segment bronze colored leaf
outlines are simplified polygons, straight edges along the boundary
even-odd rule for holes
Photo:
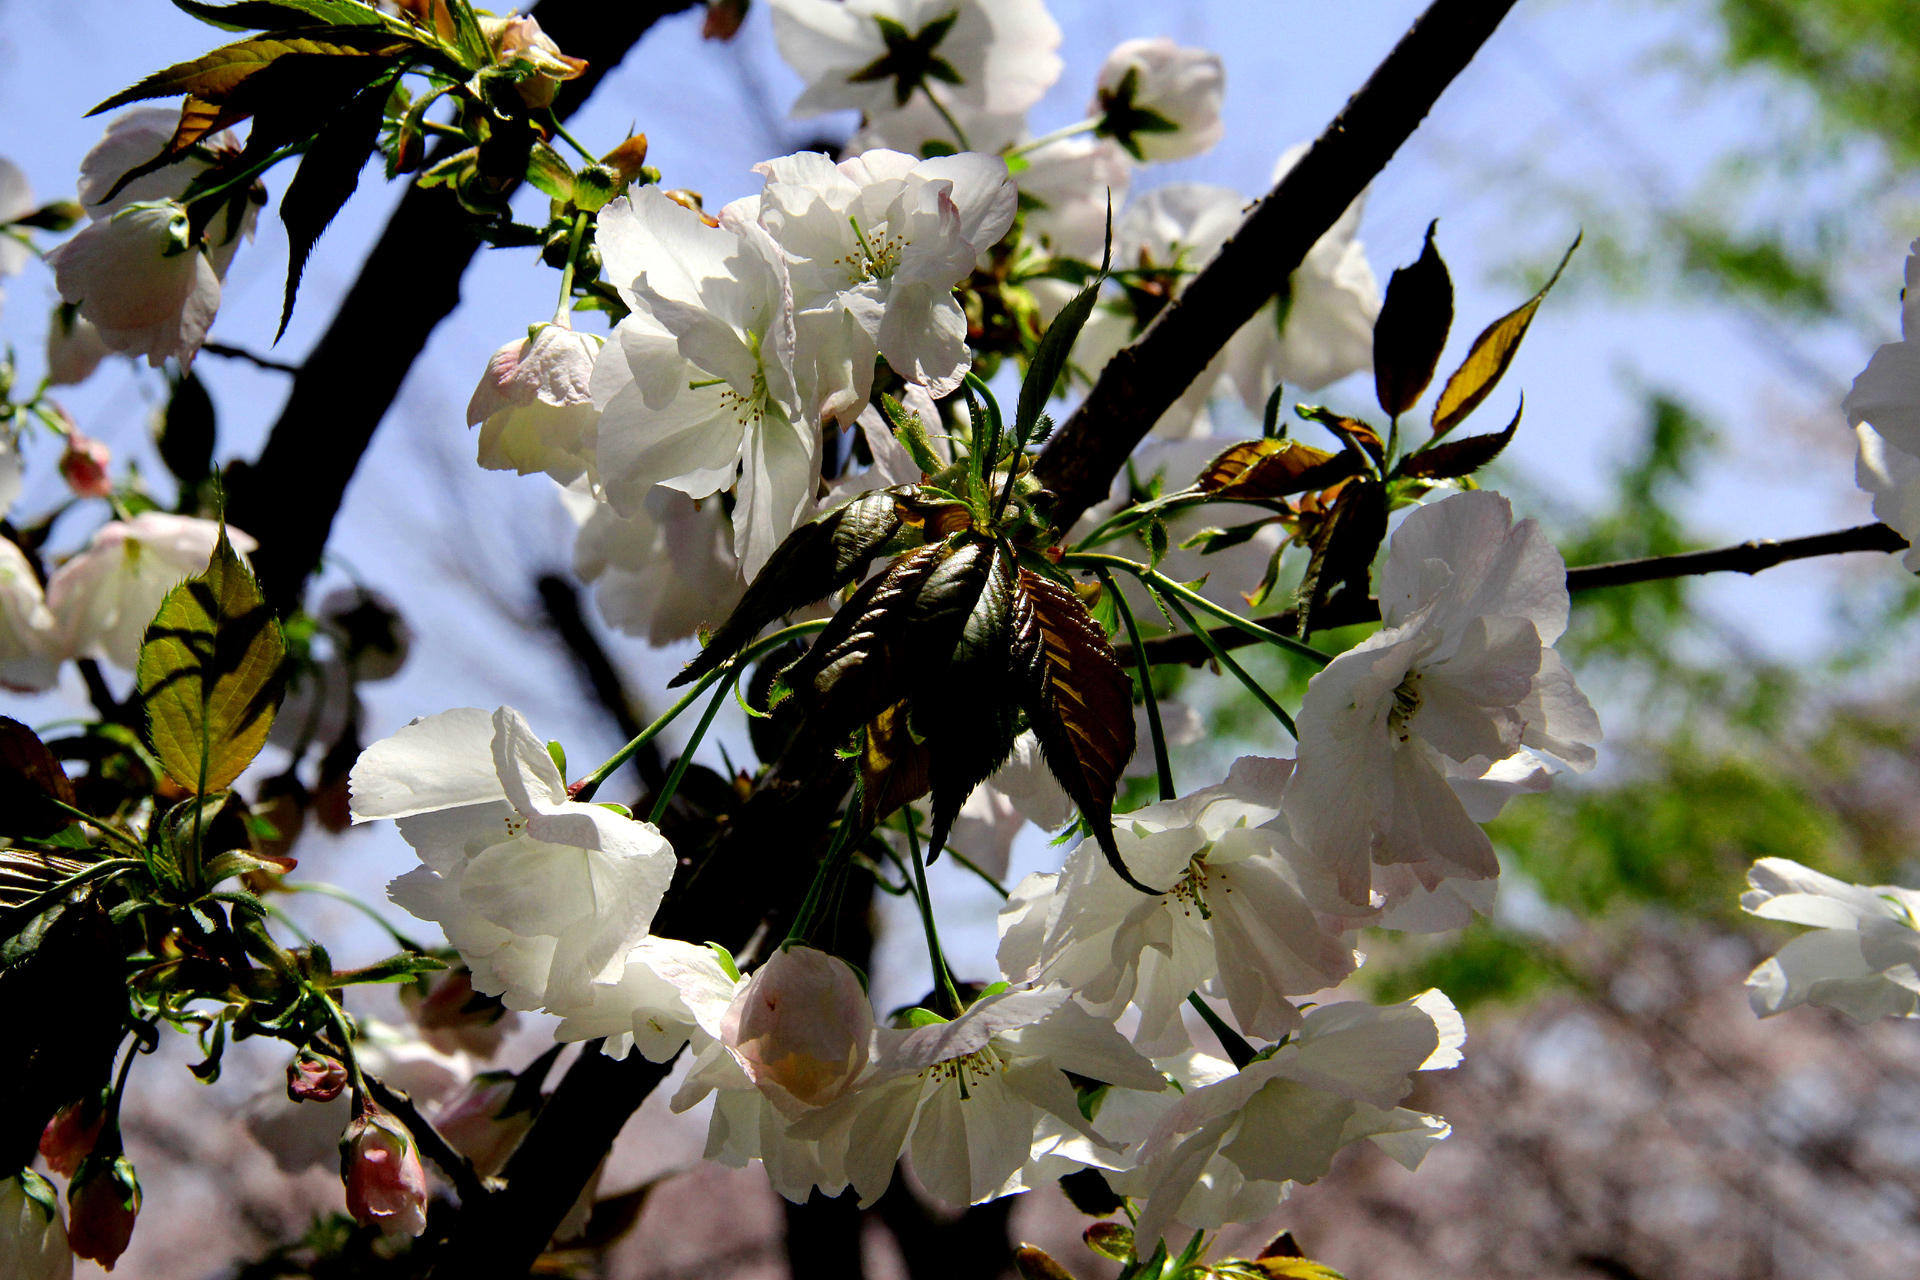
[[[1397,418],[1413,406],[1430,383],[1448,335],[1453,315],[1453,288],[1448,270],[1433,241],[1437,220],[1428,227],[1422,253],[1412,265],[1394,270],[1381,311],[1374,324],[1373,353],[1376,394],[1379,405],[1390,417]]]
[[[296,37],[280,35],[255,37],[228,44],[201,57],[157,71],[96,106],[87,114],[94,115],[138,101],[187,94],[208,103],[224,103],[247,79],[286,55],[305,55],[329,59],[401,54],[413,46],[391,33],[372,27],[328,27],[309,29]]]
[[[1326,515],[1314,527],[1309,541],[1310,561],[1302,580],[1297,603],[1298,635],[1303,639],[1311,633],[1313,617],[1337,588],[1367,596],[1371,564],[1386,531],[1385,489],[1376,481],[1366,479],[1344,484]]]
[[[1367,422],[1333,412],[1320,406],[1300,405],[1296,410],[1303,418],[1321,424],[1337,436],[1352,450],[1363,450],[1378,465],[1384,458],[1385,444],[1378,432]]]
[[[946,671],[914,699],[913,722],[931,752],[932,827],[929,848],[933,855],[943,846],[958,812],[976,786],[1006,762],[1016,738],[1017,689],[1023,684],[1012,635],[1017,569],[1010,550],[996,544],[985,569],[985,581],[964,624]]]
[[[24,723],[0,716],[0,836],[42,838],[69,827],[74,819],[61,805],[70,807],[76,804],[74,786],[52,753]]]
[[[687,684],[721,665],[749,643],[765,626],[787,613],[820,600],[860,576],[901,529],[903,517],[894,492],[880,491],[857,496],[853,501],[794,530],[774,552],[733,611],[699,655],[669,682],[670,687]]]
[[[1193,488],[1215,500],[1265,501],[1328,486],[1358,472],[1360,461],[1349,453],[1334,454],[1290,440],[1265,438],[1237,443],[1219,454],[1196,478]]]
[[[860,764],[862,784],[862,830],[870,830],[880,821],[929,791],[930,752],[927,745],[913,740],[906,699],[883,710],[869,722]]]
[[[1433,438],[1438,439],[1460,423],[1490,394],[1512,361],[1541,303],[1559,278],[1582,239],[1577,235],[1546,284],[1526,303],[1490,325],[1475,340],[1466,359],[1448,381],[1435,406],[1432,418]]]
[[[1050,768],[1077,805],[1111,866],[1126,882],[1146,893],[1161,892],[1136,880],[1121,858],[1112,831],[1112,804],[1120,778],[1135,749],[1131,678],[1118,661],[1104,631],[1089,617],[1073,590],[1022,568],[1014,600],[1011,629],[1016,648],[1015,662],[1027,673],[1021,693],[1023,705]]]
[[[1499,432],[1468,437],[1428,447],[1408,457],[1399,469],[1403,476],[1438,479],[1455,478],[1472,474],[1495,459],[1513,439],[1524,409],[1524,396],[1514,417],[1505,429]]]

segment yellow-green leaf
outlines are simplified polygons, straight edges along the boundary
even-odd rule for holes
[[[252,574],[231,547],[223,532],[206,572],[173,588],[148,628],[138,661],[137,684],[148,714],[150,742],[170,777],[188,790],[203,794],[228,787],[263,746],[283,692],[285,644],[279,623],[266,603]]]
[[[1476,338],[1466,359],[1448,381],[1435,406],[1432,418],[1433,438],[1438,439],[1460,423],[1490,394],[1509,366],[1542,301],[1559,278],[1582,239],[1577,235],[1546,284],[1520,307],[1492,324]]]
[[[222,104],[246,79],[285,55],[296,54],[328,58],[394,55],[406,51],[408,43],[382,31],[351,28],[323,28],[329,39],[298,37],[257,37],[230,43],[199,58],[165,68],[102,102],[87,114],[93,115],[140,100],[186,94],[207,104]]]

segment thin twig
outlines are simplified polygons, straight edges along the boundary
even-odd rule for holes
[[[199,348],[202,352],[220,357],[244,361],[266,370],[293,375],[299,374],[302,370],[298,366],[265,357],[243,348],[222,343],[206,342]]]
[[[477,1205],[489,1192],[469,1158],[459,1154],[415,1106],[409,1095],[386,1084],[374,1075],[363,1072],[363,1078],[375,1101],[405,1124],[419,1146],[421,1152],[439,1166],[453,1184],[464,1207]]]
[[[1909,541],[1888,526],[1879,523],[1781,541],[1753,540],[1722,548],[1569,568],[1566,580],[1570,593],[1718,572],[1736,572],[1751,575],[1790,561],[1863,551],[1894,553],[1908,549]],[[1143,642],[1150,664],[1201,666],[1213,656],[1195,635],[1182,634],[1158,637]],[[1380,620],[1377,600],[1343,594],[1314,616],[1324,629]],[[1229,650],[1256,644],[1257,638],[1231,625],[1211,628],[1208,633],[1220,648]],[[1265,628],[1285,634],[1291,629],[1295,615],[1292,609],[1256,620]],[[1134,662],[1132,645],[1116,645],[1116,655],[1123,664]]]

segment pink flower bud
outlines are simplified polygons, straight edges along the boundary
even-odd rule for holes
[[[503,1114],[513,1095],[516,1080],[511,1072],[489,1072],[478,1076],[434,1118],[435,1127],[457,1151],[469,1158],[482,1177],[498,1173],[534,1119],[532,1108]]]
[[[103,498],[111,495],[113,487],[108,471],[111,455],[109,447],[104,443],[85,436],[75,428],[67,436],[67,447],[60,460],[59,466],[62,474],[72,491],[80,497]]]
[[[348,1082],[348,1073],[343,1064],[332,1058],[303,1050],[287,1066],[287,1094],[293,1102],[331,1102],[339,1096]]]
[[[842,960],[814,949],[798,946],[776,952],[742,987],[727,1010],[722,1027],[723,1038],[750,1079],[785,1109],[787,1099],[810,1108],[828,1104],[843,1095],[866,1066],[873,1024],[871,1006],[855,972]]]
[[[110,1271],[128,1245],[140,1208],[141,1194],[132,1162],[122,1155],[109,1159],[96,1155],[85,1160],[68,1190],[69,1218],[67,1227],[69,1244],[74,1256],[95,1261]]]
[[[402,987],[399,1000],[421,1032],[421,1039],[443,1053],[467,1052],[480,1059],[490,1058],[497,1052],[506,1034],[517,1025],[517,1017],[506,1010],[499,1000],[474,992],[471,972],[465,965],[429,975],[426,995],[421,995],[417,986]]]
[[[425,1176],[413,1138],[403,1124],[390,1113],[363,1099],[341,1139],[342,1174],[349,1214],[362,1224],[377,1225],[386,1233],[418,1236],[425,1230],[427,1193]]]
[[[105,1111],[97,1096],[70,1103],[56,1112],[43,1131],[39,1141],[39,1151],[53,1172],[71,1178],[85,1157],[93,1150],[105,1120]]]

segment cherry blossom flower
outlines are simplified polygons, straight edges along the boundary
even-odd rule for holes
[[[1005,236],[1015,214],[1016,192],[1003,160],[971,152],[925,160],[891,150],[872,150],[837,164],[816,152],[802,152],[755,166],[768,179],[759,203],[759,218],[788,256],[801,349],[825,354],[813,376],[819,418],[850,424],[866,406],[876,354],[883,355],[900,376],[938,398],[958,388],[971,362],[966,320],[952,289],[970,275],[979,254]]]
[[[57,304],[53,311],[46,340],[47,378],[50,386],[76,385],[88,379],[110,352],[95,325],[70,304]]]
[[[1743,909],[1758,917],[1812,927],[1755,969],[1747,980],[1752,1008],[1764,1018],[1806,1004],[1838,1010],[1861,1023],[1885,1016],[1920,1016],[1920,892],[1893,886],[1857,886],[1820,873],[1785,858],[1758,859],[1748,873],[1749,891],[1740,898]]]
[[[60,645],[53,613],[47,606],[41,585],[26,554],[10,539],[0,539],[0,685],[18,691],[41,691],[57,683]]]
[[[18,274],[34,257],[32,249],[9,225],[38,208],[30,184],[23,171],[11,161],[0,157],[0,279]]]
[[[506,1035],[518,1026],[518,1015],[483,1000],[477,1009],[471,970],[459,966],[426,976],[427,991],[422,995],[415,984],[400,987],[399,1000],[425,1043],[444,1053],[464,1052],[484,1061],[497,1053]]]
[[[54,1189],[44,1178],[30,1170],[24,1170],[0,1182],[0,1258],[4,1258],[8,1280],[69,1280],[73,1272],[73,1259]]]
[[[350,776],[353,821],[394,818],[425,864],[391,882],[389,896],[413,915],[437,922],[471,969],[474,989],[503,998],[509,1008],[565,1011],[588,998],[593,984],[618,982],[627,954],[646,932],[676,865],[672,849],[654,827],[607,806],[574,802],[547,748],[519,713],[504,706],[491,715],[468,707],[417,720],[362,753]]]
[[[128,1246],[138,1218],[142,1195],[133,1164],[124,1155],[95,1153],[83,1160],[68,1188],[67,1242],[74,1256],[96,1262],[109,1271]]]
[[[609,502],[622,516],[635,516],[650,488],[659,483],[700,499],[739,483],[733,520],[734,546],[749,580],[811,507],[819,464],[819,431],[804,411],[802,389],[795,377],[793,300],[784,254],[746,210],[729,208],[718,227],[650,185],[602,210],[597,237],[609,275],[634,313],[620,323],[595,365],[591,390],[602,415],[596,443],[596,463]]]
[[[468,426],[481,426],[478,448],[479,464],[486,469],[516,471],[523,475],[544,471],[563,486],[591,471],[598,411],[593,405],[591,374],[604,339],[575,332],[564,309],[553,322],[534,326],[527,338],[503,344],[494,354],[467,407]]]
[[[809,81],[792,111],[798,118],[851,107],[873,117],[907,106],[917,93],[995,113],[1021,112],[1034,105],[1059,76],[1063,64],[1057,54],[1062,33],[1040,0],[819,0],[774,0],[774,31],[781,57]]]
[[[142,637],[170,590],[182,580],[206,571],[219,538],[221,525],[213,521],[148,510],[126,521],[109,522],[94,534],[87,549],[66,562],[49,580],[46,599],[57,628],[56,650],[64,657],[101,657],[131,671],[136,666]],[[226,537],[237,553],[246,554],[256,547],[253,538],[229,526]]]
[[[108,469],[111,459],[111,450],[105,443],[83,435],[77,428],[71,428],[67,435],[66,446],[59,461],[59,468],[70,489],[79,497],[102,498],[112,496],[113,484]]]
[[[1920,345],[1915,344],[1920,295],[1920,239],[1911,244],[1905,266],[1901,340],[1880,346],[1841,404],[1860,443],[1855,477],[1859,487],[1873,495],[1873,514],[1915,543],[1902,560],[1909,571],[1920,571]]]
[[[348,1211],[358,1223],[378,1226],[385,1234],[419,1236],[426,1227],[427,1185],[416,1144],[410,1132],[395,1116],[363,1098],[340,1141],[342,1175]]]
[[[1225,133],[1221,114],[1225,85],[1224,64],[1219,56],[1205,50],[1180,47],[1167,37],[1126,40],[1110,53],[1100,72],[1091,113],[1100,118],[1099,134],[1116,139],[1136,159],[1148,162],[1189,158],[1211,149]]]
[[[572,555],[575,575],[591,587],[601,616],[609,625],[658,647],[694,636],[700,627],[721,623],[745,591],[728,521],[718,498],[693,499],[666,486],[656,486],[645,495],[637,512],[629,518],[571,487],[561,491],[568,510],[580,523]]]
[[[1098,265],[1105,251],[1109,210],[1123,210],[1134,169],[1124,150],[1112,139],[1077,136],[1048,143],[1024,155],[1025,167],[1014,177],[1026,207],[1024,227],[1027,233],[1054,254]],[[1063,285],[1067,282],[1043,278],[1046,283]]]
[[[1083,1117],[1068,1072],[1097,1082],[1150,1091],[1165,1087],[1164,1078],[1108,1023],[1085,1010],[1063,986],[986,995],[955,1019],[902,1032],[879,1030],[873,1068],[846,1097],[794,1121],[789,1136],[818,1142],[821,1158],[858,1191],[861,1205],[870,1205],[885,1191],[901,1153],[910,1151],[916,1177],[936,1199],[957,1208],[1022,1189],[1021,1175],[1042,1117],[1052,1117],[1097,1142],[1106,1142]]]
[[[843,1096],[867,1064],[873,1028],[872,1010],[861,982],[846,962],[810,947],[780,947],[748,980],[736,994],[722,1021],[722,1037],[750,1080],[787,1115],[827,1104]]]
[[[915,155],[951,154],[957,143],[952,123],[958,123],[974,151],[998,155],[1022,140],[1027,134],[1025,111],[987,112],[963,103],[943,100],[944,114],[926,94],[916,94],[901,108],[865,116],[843,151],[853,157],[874,149],[891,149]]]
[[[1275,821],[1293,762],[1244,757],[1221,783],[1126,814],[1116,822],[1115,840],[1134,877],[1167,891],[1147,897],[1120,879],[1091,840],[1080,843],[1059,873],[1030,875],[1001,911],[1001,967],[1011,979],[1066,983],[1102,1017],[1115,1018],[1131,1002],[1141,1011],[1135,1043],[1149,1054],[1175,1053],[1187,1043],[1181,1011],[1189,994],[1209,983],[1221,989],[1244,1033],[1269,1041],[1300,1027],[1300,1013],[1286,998],[1336,985],[1355,969],[1354,952],[1341,936],[1351,922],[1315,913],[1318,905],[1338,906],[1323,871]]]
[[[433,1126],[457,1152],[471,1160],[477,1173],[484,1177],[498,1173],[532,1124],[536,1113],[532,1106],[509,1112],[517,1080],[512,1072],[496,1071],[476,1075],[459,1094],[434,1109]]]
[[[539,109],[550,107],[558,93],[561,82],[577,78],[587,70],[588,63],[584,60],[567,56],[532,16],[516,16],[508,19],[481,18],[482,30],[492,45],[497,58],[503,63],[523,63],[530,69],[529,74],[513,83],[514,92],[528,107]]]
[[[222,278],[242,237],[250,236],[258,208],[252,193],[243,193],[215,214],[196,241],[186,208],[178,202],[195,176],[210,166],[210,155],[238,146],[226,131],[208,136],[184,158],[130,182],[109,196],[123,174],[161,153],[179,124],[178,111],[141,107],[118,115],[83,161],[77,195],[91,222],[46,256],[62,298],[78,307],[108,349],[143,356],[156,368],[169,356],[188,366],[205,338],[220,302]]]
[[[1404,1166],[1415,1169],[1429,1149],[1451,1131],[1446,1121],[1398,1106],[1412,1088],[1411,1073],[1456,1067],[1465,1039],[1464,1022],[1445,995],[1433,990],[1386,1008],[1355,1001],[1321,1005],[1308,1012],[1298,1032],[1237,1072],[1185,1093],[1166,1113],[1137,1151],[1137,1176],[1127,1182],[1144,1201],[1135,1236],[1144,1252],[1164,1237],[1176,1250],[1185,1240],[1170,1237],[1202,1176],[1218,1155],[1234,1166],[1249,1183],[1312,1182],[1325,1175],[1337,1150],[1366,1137]]]
[[[1359,908],[1369,905],[1373,865],[1405,864],[1428,890],[1449,879],[1490,880],[1499,873],[1491,844],[1455,790],[1460,764],[1500,762],[1530,749],[1581,771],[1591,767],[1602,729],[1552,644],[1565,629],[1568,612],[1564,562],[1534,521],[1514,522],[1506,498],[1482,490],[1450,496],[1411,512],[1393,536],[1379,586],[1383,624],[1379,632],[1336,658],[1310,681],[1299,715],[1299,758],[1284,801],[1297,839],[1332,869],[1341,898]]]
[[[648,936],[631,948],[616,981],[595,985],[588,1000],[569,1009],[555,1037],[566,1043],[602,1037],[604,1054],[621,1060],[636,1047],[649,1061],[667,1062],[698,1033],[706,1044],[720,1040],[721,1020],[740,983],[737,973],[730,972],[711,948],[679,940]]]

